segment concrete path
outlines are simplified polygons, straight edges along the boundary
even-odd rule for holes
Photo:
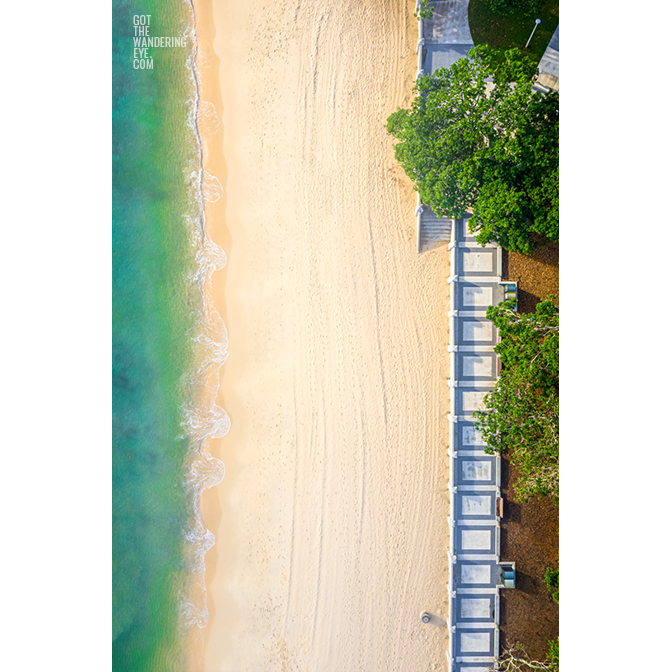
[[[432,2],[433,12],[433,18],[424,20],[425,28],[425,38],[427,43],[462,44],[473,43],[468,23],[468,0],[444,0]]]
[[[500,562],[500,523],[503,506],[500,487],[500,456],[486,454],[481,435],[476,429],[473,411],[483,408],[483,398],[493,387],[498,375],[498,358],[493,349],[498,340],[497,331],[485,316],[487,307],[503,300],[507,283],[501,281],[501,248],[491,243],[482,248],[468,231],[467,218],[457,219],[439,218],[418,198],[416,213],[418,222],[418,252],[431,250],[449,241],[451,253],[449,351],[451,356],[449,435],[450,472],[449,477],[450,514],[450,534],[447,551],[450,569],[447,588],[449,601],[447,662],[449,672],[487,672],[499,657],[499,600],[501,588],[514,586],[515,580],[508,575],[515,565]],[[432,3],[434,14],[432,20],[419,20],[418,76],[435,72],[438,67],[447,67],[466,55],[474,45],[468,26],[468,0],[449,0]]]
[[[539,78],[537,82],[540,88],[542,87],[559,91],[559,25],[555,31],[543,56],[539,64]]]
[[[451,254],[449,351],[451,356],[449,435],[450,474],[449,479],[451,533],[447,552],[450,559],[448,637],[447,659],[449,672],[487,672],[499,657],[499,637],[500,590],[515,584],[515,578],[506,581],[505,568],[516,570],[514,564],[500,561],[500,524],[503,506],[500,485],[500,456],[486,454],[482,436],[477,430],[473,411],[483,409],[483,398],[493,387],[498,376],[499,364],[494,348],[499,339],[497,330],[485,316],[488,305],[495,305],[504,299],[506,289],[514,289],[515,283],[503,282],[501,278],[501,248],[492,243],[482,248],[468,230],[466,217],[455,221],[450,246]]]
[[[446,0],[432,3],[433,10],[433,18],[424,20],[423,34],[424,38],[424,60],[423,69],[426,74],[430,74],[440,67],[447,67],[462,57],[467,56],[469,49],[474,47],[468,23],[468,0]]]

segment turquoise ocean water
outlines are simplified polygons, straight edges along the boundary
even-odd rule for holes
[[[198,507],[201,490],[222,480],[225,466],[208,454],[208,439],[225,435],[230,424],[225,412],[215,405],[218,371],[227,356],[226,330],[208,298],[210,274],[225,264],[224,254],[205,234],[204,202],[218,197],[221,187],[202,170],[198,117],[203,121],[208,110],[199,101],[198,77],[194,67],[197,51],[191,3],[180,0],[142,0],[134,3],[113,0],[113,532],[113,670],[183,670],[185,665],[185,636],[189,628],[206,625],[207,619],[203,556],[215,539],[203,526]],[[134,68],[134,16],[149,16],[149,37],[185,37],[185,46],[147,48],[152,68]]]

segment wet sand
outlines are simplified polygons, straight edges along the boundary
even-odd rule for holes
[[[231,417],[231,431],[209,449],[227,465],[224,481],[203,496],[204,517],[217,542],[206,556],[209,622],[193,643],[192,668],[215,672],[445,670],[447,579],[447,305],[448,249],[417,255],[415,249],[415,192],[395,160],[384,122],[391,112],[410,103],[416,68],[417,25],[412,1],[198,0],[196,7],[203,100],[214,104],[220,128],[205,135],[206,167],[224,186],[224,198],[208,206],[209,233],[227,254],[228,264],[213,277],[213,293],[229,335],[229,358],[222,369],[219,402]],[[435,615],[430,625],[420,623],[423,609]]]

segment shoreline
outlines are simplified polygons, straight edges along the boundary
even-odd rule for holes
[[[216,131],[203,137],[203,167],[220,180],[224,193],[217,203],[206,203],[207,234],[226,252],[227,266],[212,275],[212,299],[228,330],[229,346],[216,401],[232,419],[228,436],[210,441],[209,453],[225,463],[225,480],[201,495],[202,516],[216,543],[205,556],[209,625],[190,634],[189,670],[279,669],[306,664],[312,669],[353,668],[389,658],[391,670],[434,654],[427,663],[444,661],[445,627],[423,628],[417,616],[426,606],[440,619],[445,615],[447,504],[441,492],[446,473],[444,426],[447,328],[447,251],[437,251],[419,259],[413,246],[415,192],[393,159],[392,143],[383,129],[387,115],[410,100],[415,71],[413,2],[399,2],[398,16],[381,2],[374,7],[345,6],[334,16],[328,1],[317,7],[213,4],[212,0],[194,0],[202,102],[212,103],[220,123]],[[361,67],[384,55],[362,84]],[[341,50],[346,36],[363,54]]]
[[[198,131],[202,156],[202,167],[204,172],[216,176],[223,188],[221,197],[215,202],[205,201],[205,234],[225,252],[227,263],[224,268],[212,274],[209,291],[204,298],[205,303],[214,306],[228,332],[228,325],[226,305],[222,300],[226,281],[226,273],[231,246],[231,237],[226,226],[225,216],[227,200],[226,184],[228,172],[222,149],[222,97],[219,81],[219,62],[213,49],[215,26],[212,17],[212,0],[191,0],[198,50],[196,66],[198,71],[199,103],[202,109],[212,105],[218,124],[204,122],[203,116],[199,108]],[[215,544],[205,553],[205,585],[209,624],[216,611],[211,599],[211,586],[220,548],[226,550],[226,540],[220,532],[222,524],[222,510],[218,503],[217,488],[222,486],[230,476],[226,472],[222,483],[202,491],[200,499],[201,515],[206,528],[215,534]],[[187,669],[191,672],[204,672],[204,651],[210,632],[209,625],[202,628],[194,626],[189,629],[187,644]],[[215,458],[222,460],[226,469],[228,465],[222,454],[222,443],[232,432],[233,426],[224,438],[209,438],[209,453]],[[230,410],[223,401],[222,372],[225,362],[217,376],[218,387],[215,402],[231,417]]]

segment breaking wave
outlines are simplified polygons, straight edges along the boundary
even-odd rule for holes
[[[219,387],[219,370],[228,357],[228,339],[225,325],[214,304],[211,293],[212,274],[226,265],[225,252],[207,234],[205,203],[218,201],[225,192],[217,177],[206,172],[203,165],[203,138],[214,134],[219,124],[213,104],[201,100],[198,64],[198,45],[195,27],[195,12],[192,0],[184,0],[191,10],[191,19],[183,32],[192,46],[186,65],[192,88],[187,125],[194,149],[191,164],[185,167],[184,173],[190,188],[190,208],[184,218],[190,237],[196,267],[189,280],[201,304],[195,308],[196,334],[192,339],[195,366],[185,376],[184,384],[192,391],[191,400],[182,407],[182,427],[189,446],[185,467],[185,487],[193,507],[193,517],[184,533],[184,559],[190,575],[181,593],[180,614],[184,626],[204,628],[208,621],[207,598],[205,580],[205,555],[215,542],[215,537],[205,526],[200,506],[202,492],[220,483],[225,475],[224,463],[209,453],[210,441],[227,435],[231,423],[226,411],[215,403]]]

